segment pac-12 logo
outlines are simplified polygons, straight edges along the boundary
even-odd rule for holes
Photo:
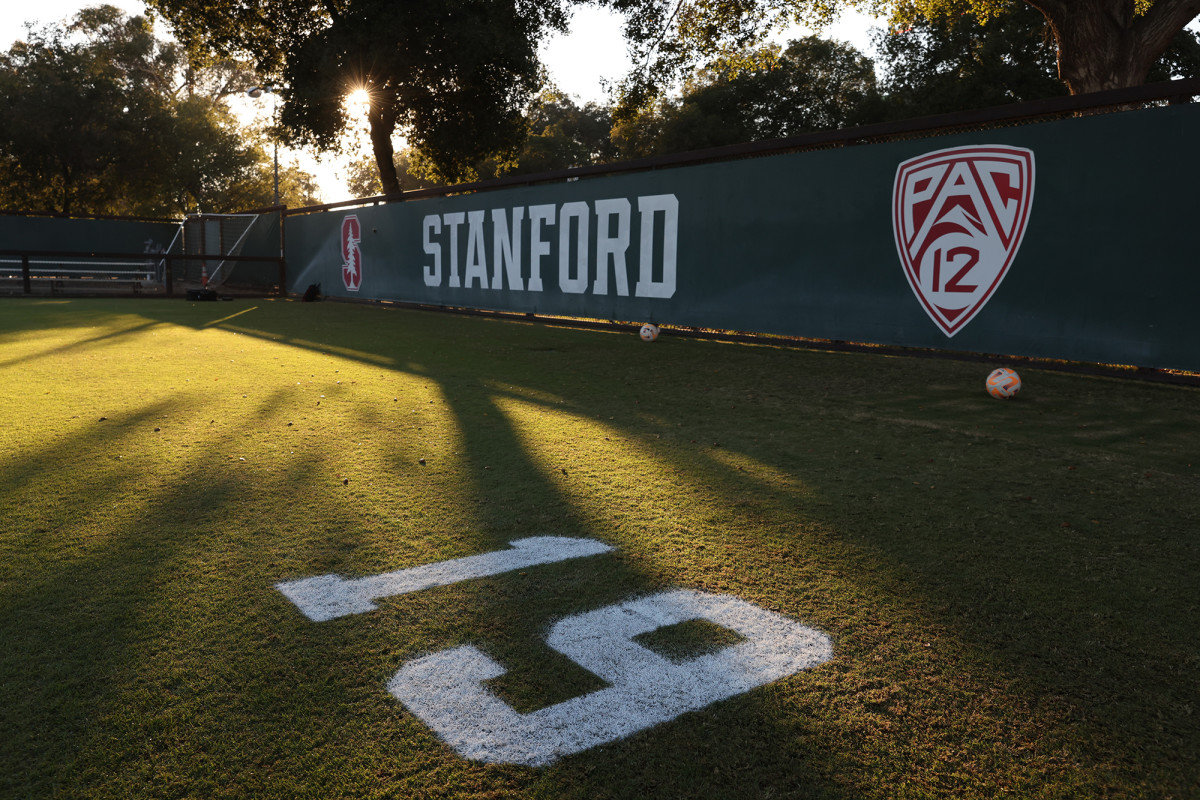
[[[892,212],[895,241],[908,283],[930,318],[950,338],[978,314],[1003,280],[1021,244],[1028,220],[1034,193],[1034,153],[1028,149],[1002,145],[956,147],[927,153],[900,163],[895,177]]]
[[[345,288],[349,291],[355,292],[359,290],[362,280],[361,226],[356,215],[348,215],[343,219],[341,228],[342,270],[342,277]]]

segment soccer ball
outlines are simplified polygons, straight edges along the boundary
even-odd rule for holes
[[[647,323],[640,328],[640,336],[644,341],[651,342],[656,340],[659,334],[659,328],[652,324]]]
[[[1014,370],[1006,368],[999,368],[990,373],[986,381],[986,390],[992,396],[999,399],[1010,399],[1016,396],[1021,388],[1021,380],[1019,376]]]

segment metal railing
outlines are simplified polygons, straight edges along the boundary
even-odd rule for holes
[[[127,285],[135,293],[161,288],[167,297],[174,293],[178,262],[203,263],[221,261],[237,263],[274,263],[283,275],[284,261],[281,256],[238,256],[202,253],[145,253],[18,249],[0,249],[0,281],[21,281],[23,295],[33,294],[34,282],[49,281],[52,291],[67,288],[68,281],[74,284],[71,288],[75,291],[107,291]]]

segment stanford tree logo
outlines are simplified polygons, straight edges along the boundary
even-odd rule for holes
[[[952,337],[977,315],[1002,281],[1018,251],[1030,213],[1034,188],[1034,154],[1028,149],[999,145],[957,147],[931,152],[900,163],[896,174],[893,199],[893,226],[896,244],[908,283],[929,316],[948,337]]]
[[[342,268],[342,277],[345,288],[349,291],[355,292],[359,290],[362,280],[362,255],[360,247],[361,237],[361,230],[359,221],[356,215],[348,215],[342,220],[341,233],[341,245],[343,261]]]

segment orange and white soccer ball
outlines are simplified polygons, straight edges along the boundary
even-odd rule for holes
[[[1008,368],[999,368],[990,373],[986,381],[986,390],[992,396],[999,399],[1010,399],[1016,396],[1022,385],[1021,380],[1017,372]]]
[[[652,324],[647,323],[642,326],[640,330],[640,336],[644,341],[651,342],[657,340],[659,333],[659,328]]]

